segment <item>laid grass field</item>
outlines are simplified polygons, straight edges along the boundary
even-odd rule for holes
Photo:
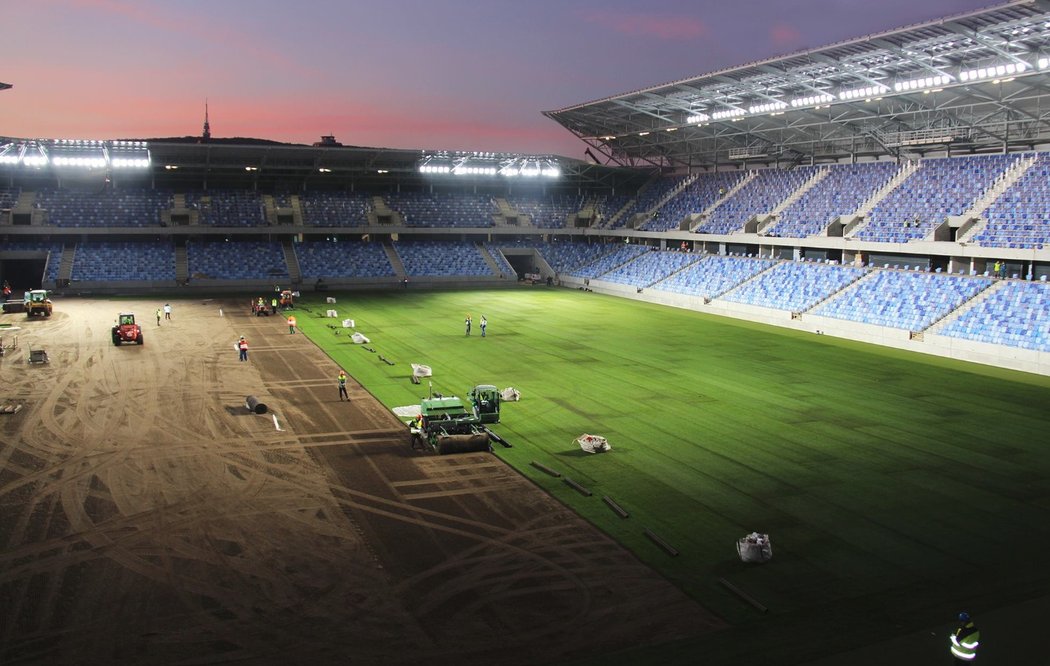
[[[539,288],[515,290],[337,295],[338,305],[325,306],[318,297],[301,302],[298,325],[380,400],[390,407],[417,403],[429,387],[410,383],[411,362],[431,365],[434,391],[463,396],[480,382],[519,388],[523,400],[503,405],[503,422],[493,428],[515,446],[494,453],[621,542],[695,598],[757,639],[798,641],[800,656],[814,640],[845,645],[924,627],[949,617],[961,607],[992,610],[1050,590],[1043,564],[1050,549],[1050,379],[577,291]],[[752,530],[771,534],[775,558],[766,565],[743,565],[736,556],[734,541]],[[351,344],[342,329],[337,336],[321,313],[330,306],[354,320],[377,354]],[[613,451],[597,455],[584,454],[571,440],[584,432],[607,436]],[[593,491],[589,498],[529,465],[533,460],[561,472]],[[765,616],[727,591],[718,578],[730,581],[770,609]],[[648,527],[681,552],[669,557],[643,535]],[[601,502],[603,494],[612,497],[631,514],[622,520]],[[468,311],[476,322],[471,337],[465,337],[463,322]],[[488,336],[482,339],[477,324],[483,314],[489,319]]]

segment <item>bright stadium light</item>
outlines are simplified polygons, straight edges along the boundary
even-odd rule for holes
[[[715,120],[719,120],[727,118],[735,118],[746,114],[745,109],[732,108],[731,109],[714,112],[711,117]]]
[[[793,99],[790,103],[792,107],[803,107],[826,104],[835,100],[834,96],[823,92],[822,94],[809,96]]]
[[[843,90],[838,93],[838,98],[841,100],[866,99],[875,97],[885,92],[889,91],[889,87],[881,84],[859,88]]]
[[[943,86],[951,82],[951,77],[944,75],[920,78],[902,81],[895,83],[893,88],[897,92],[904,92],[916,90],[926,90]]]
[[[696,113],[688,116],[686,119],[686,124],[699,124],[707,121],[711,119],[709,115],[704,113]]]
[[[766,103],[757,105],[753,105],[748,108],[748,112],[754,114],[759,114],[774,111],[778,111],[787,107],[787,103],[780,101],[776,101],[774,102]]]
[[[959,76],[960,81],[965,82],[969,82],[978,81],[986,79],[1000,79],[1018,74],[1022,74],[1030,67],[1025,63],[1016,63],[1012,62],[1004,65],[994,65],[980,68],[964,69],[960,71]],[[1043,58],[1038,61],[1039,67],[1045,69],[1047,59]]]

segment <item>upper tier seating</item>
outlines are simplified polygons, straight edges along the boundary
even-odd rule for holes
[[[339,193],[325,192],[307,192],[299,196],[305,224],[319,226],[366,226],[368,222],[368,208],[371,197],[365,194],[343,192]]]
[[[185,198],[187,206],[198,211],[198,224],[219,227],[246,227],[263,226],[267,225],[262,199],[256,192],[230,190],[205,193],[186,193]]]
[[[617,194],[619,195],[609,195],[599,196],[595,202],[595,208],[597,212],[600,225],[604,226],[608,224],[609,220],[628,204],[632,198],[632,195]]]
[[[80,243],[76,246],[71,275],[72,281],[172,281],[176,280],[175,265],[175,247],[171,241],[93,241]]]
[[[289,278],[281,243],[260,241],[238,241],[234,242],[189,240],[187,244],[188,271],[191,279],[239,279],[256,280],[261,279],[287,282]]]
[[[365,278],[394,277],[396,273],[381,243],[306,241],[295,245],[295,249],[303,279],[312,282],[318,278]]]
[[[702,255],[700,260],[666,279],[653,285],[654,289],[666,291],[674,293],[712,298],[743,282],[758,273],[771,267],[777,262],[771,259],[743,258],[715,255]]]
[[[983,216],[987,221],[986,226],[974,236],[972,240],[983,246],[1034,249],[1043,249],[1050,241],[1050,155],[1044,154],[1010,187],[987,209]]]
[[[415,241],[408,240],[394,242],[394,247],[402,262],[408,276],[447,277],[457,277],[472,276],[495,277],[492,270],[473,243],[456,241]]]
[[[968,209],[1018,157],[1017,155],[987,155],[923,160],[920,167],[876,205],[868,216],[868,222],[854,237],[859,240],[899,243],[923,239],[949,216],[960,215]]]
[[[812,314],[914,331],[922,331],[991,284],[990,279],[952,276],[933,273],[886,269],[879,270],[870,278],[856,284],[813,310]]]
[[[469,227],[473,228],[493,226],[493,215],[499,212],[489,196],[460,193],[441,193],[403,192],[383,195],[388,206],[401,214],[406,226],[421,227]]]
[[[942,335],[1050,353],[1050,285],[1045,282],[1026,282],[1010,280],[1003,283],[1001,287],[948,323],[938,332]]]
[[[540,196],[531,197],[525,196],[509,196],[505,198],[509,205],[515,210],[523,214],[530,216],[533,226],[543,228],[565,228],[568,215],[577,213],[583,208],[585,201],[584,196],[574,196],[554,195]]]
[[[20,188],[14,187],[16,188],[0,188],[0,211],[13,208],[17,202],[21,192]]]
[[[678,228],[683,218],[688,215],[701,213],[723,196],[745,177],[747,173],[740,171],[730,171],[698,175],[697,179],[669,201],[659,210],[654,218],[642,225],[641,230],[650,231],[665,231]]]
[[[826,176],[778,215],[778,220],[764,231],[765,235],[783,237],[802,238],[820,233],[838,216],[854,213],[880,188],[892,178],[900,167],[894,162],[875,162],[871,163],[831,166]]]
[[[170,209],[172,205],[171,193],[148,190],[97,190],[89,191],[70,189],[48,189],[38,191],[36,195],[36,207],[47,211],[47,222],[52,225],[66,227],[138,227],[161,226],[161,211]]]
[[[779,264],[723,296],[724,300],[795,312],[805,311],[864,275],[865,269],[821,263],[786,261]]]
[[[710,217],[695,230],[699,233],[718,234],[729,234],[741,229],[748,220],[755,215],[770,213],[783,201],[815,174],[815,167],[800,167],[792,170],[768,169],[759,171],[756,177],[713,211]]]
[[[686,176],[666,176],[657,179],[636,197],[634,202],[617,221],[614,228],[624,227],[633,215],[648,212],[656,206],[658,202],[669,194],[673,189],[681,184]]]

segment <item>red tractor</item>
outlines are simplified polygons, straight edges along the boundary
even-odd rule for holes
[[[121,313],[118,317],[118,323],[112,329],[112,337],[114,345],[118,346],[126,342],[142,345],[144,341],[142,332],[140,326],[135,323],[135,318],[134,314],[128,313]]]

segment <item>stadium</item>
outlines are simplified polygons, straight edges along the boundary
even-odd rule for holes
[[[312,146],[210,136],[170,139],[81,140],[0,136],[0,277],[11,289],[0,317],[0,608],[0,661],[6,664],[106,663],[617,664],[947,664],[954,618],[972,612],[982,628],[981,664],[1021,664],[1046,655],[1038,619],[1050,609],[1050,581],[1042,555],[1050,546],[1050,465],[1045,450],[1050,415],[1050,8],[1040,0],[1013,2],[543,112],[586,145],[590,162],[553,155],[343,146],[328,135]],[[505,396],[496,420],[462,435],[423,411],[491,384]],[[593,453],[584,434],[606,438],[609,450]],[[339,371],[349,374],[347,401],[336,394]],[[759,562],[745,556],[756,542],[766,547]]]

